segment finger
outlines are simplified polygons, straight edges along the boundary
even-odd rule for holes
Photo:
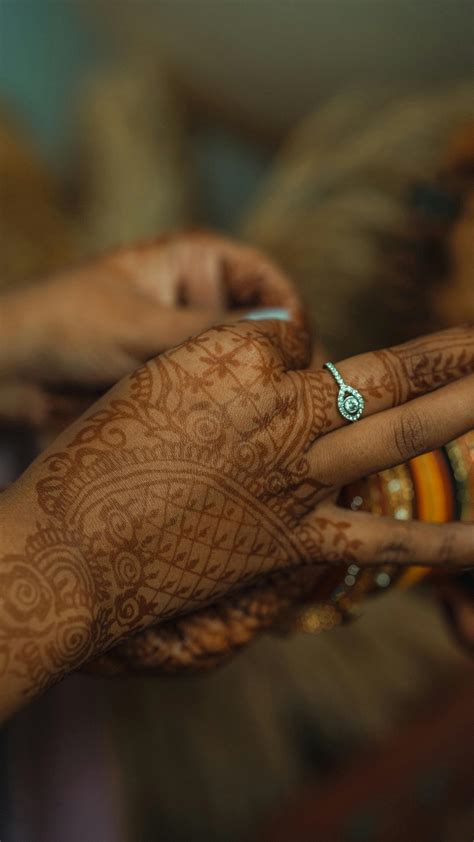
[[[176,267],[177,275],[182,278],[179,291],[179,304],[186,306],[212,309],[216,312],[224,312],[227,304],[227,296],[225,288],[220,257],[216,250],[199,244],[193,245],[192,241],[184,241],[174,257],[180,263]]]
[[[358,390],[364,398],[363,418],[399,405],[440,387],[474,371],[474,326],[464,326],[429,335],[388,349],[359,355],[336,364],[337,368],[346,384]],[[318,372],[301,373],[306,393],[310,393],[316,419],[315,432],[327,432],[349,424],[340,414],[337,405],[339,387],[331,373],[326,368]]]
[[[295,286],[284,272],[275,264],[258,250],[228,238],[217,236],[209,232],[200,231],[178,237],[174,246],[182,269],[186,261],[189,268],[187,274],[190,283],[194,285],[194,275],[199,266],[199,272],[207,276],[206,284],[213,277],[212,285],[221,285],[220,290],[228,307],[232,310],[238,308],[262,307],[266,308],[275,307],[286,309],[290,313],[290,318],[301,325],[305,325],[305,317],[301,297]]]
[[[85,671],[113,674],[123,672],[142,672],[146,673],[206,669],[225,661],[259,634],[279,621],[294,606],[313,598],[323,571],[309,566],[305,566],[280,572],[261,584],[256,584],[221,600],[215,605],[208,606],[177,619],[172,619],[147,629],[117,645],[105,655],[86,665]]]
[[[115,270],[119,269],[122,275],[134,284],[135,290],[142,293],[148,301],[154,301],[161,306],[170,308],[180,306],[208,308],[217,312],[225,309],[226,299],[220,258],[217,249],[209,243],[201,243],[197,235],[191,233],[162,237],[136,243],[132,246],[120,249],[107,257],[107,261]],[[220,242],[220,238],[215,238],[216,242]]]
[[[391,564],[406,566],[415,564],[440,567],[447,566],[462,568],[474,565],[474,525],[465,523],[428,524],[417,521],[398,521],[389,517],[382,517],[363,512],[350,512],[328,504],[322,512],[308,514],[300,527],[300,536],[304,543],[309,561],[341,563],[354,563],[360,566]]]
[[[113,251],[105,256],[104,263],[111,268],[114,279],[117,275],[130,284],[135,291],[142,294],[147,301],[153,301],[163,307],[174,307],[177,301],[177,290],[179,279],[176,274],[176,268],[173,264],[170,246],[173,238],[165,235],[153,239],[140,241]]]
[[[80,359],[76,357],[74,372],[74,383],[85,385],[92,388],[108,387],[136,369],[141,363],[140,357],[130,351],[116,347],[104,347],[83,355]],[[69,378],[66,382],[71,382]]]
[[[115,343],[97,341],[96,345],[89,343],[87,347],[79,348],[73,344],[63,343],[61,357],[57,357],[56,366],[51,376],[46,366],[41,373],[41,381],[43,385],[59,383],[89,388],[96,388],[107,387],[135,369],[140,365],[141,359],[130,350],[119,346]]]
[[[130,338],[128,346],[142,361],[182,343],[190,337],[201,333],[216,325],[222,324],[226,319],[222,312],[206,308],[200,309],[181,308],[171,308],[165,312],[151,308],[146,308],[140,318],[139,327]]]
[[[292,318],[304,322],[304,313],[300,295],[284,272],[259,251],[231,239],[219,236],[207,231],[189,231],[137,243],[132,247],[117,251],[109,259],[138,283],[141,289],[167,307],[178,304],[180,292],[188,302],[219,309],[226,303],[232,308],[248,308],[253,306],[284,307],[290,311]]]
[[[269,259],[256,249],[238,244],[227,238],[223,243],[221,257],[227,288],[232,301],[236,306],[281,307],[285,308],[289,311],[292,318],[302,318],[303,314],[301,298],[294,285],[281,269]]]
[[[360,421],[356,424],[333,432],[315,442],[308,453],[311,475],[328,485],[341,486],[365,476],[408,461],[415,457],[439,447],[471,430],[474,424],[474,375],[470,375],[430,394],[420,397],[402,406],[391,409]]]
[[[121,268],[139,278],[141,285],[150,290],[164,281],[169,288],[170,278],[175,285],[182,285],[186,275],[195,271],[196,262],[203,268],[219,266],[220,277],[229,307],[247,310],[253,307],[274,307],[286,309],[295,326],[266,331],[268,336],[275,334],[275,346],[279,346],[287,362],[287,369],[303,367],[308,363],[309,346],[309,334],[300,297],[291,282],[280,269],[257,250],[207,232],[191,232],[167,238],[165,242],[160,241],[137,244],[133,249],[114,256],[114,262],[120,261]]]

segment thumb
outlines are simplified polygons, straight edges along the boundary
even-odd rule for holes
[[[153,356],[182,343],[191,336],[201,333],[214,326],[222,324],[229,320],[229,316],[221,311],[211,308],[195,308],[178,307],[157,311],[153,308],[149,308],[140,321],[139,329],[132,350],[143,359]],[[232,320],[235,321],[235,313]]]
[[[273,349],[277,354],[286,370],[293,370],[306,368],[310,361],[311,352],[310,347],[310,335],[304,324],[292,318],[285,308],[265,308],[248,312],[239,324],[243,325],[247,322],[247,335],[249,336],[265,338],[270,341]]]

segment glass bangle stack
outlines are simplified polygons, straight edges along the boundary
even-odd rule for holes
[[[390,516],[403,521],[414,519],[434,523],[442,523],[456,520],[474,523],[474,430],[444,447],[416,458],[407,463],[368,477],[343,489],[339,501],[342,506],[357,511],[366,511],[378,515]],[[362,569],[354,564],[327,575],[326,582],[319,583],[325,592],[321,602],[318,592],[318,602],[304,607],[293,619],[292,627],[309,632],[316,632],[331,628],[358,615],[363,599],[370,595],[383,592],[392,587],[409,587],[430,574],[430,568],[415,566],[401,568],[391,564]]]

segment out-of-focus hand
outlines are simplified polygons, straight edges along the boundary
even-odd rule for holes
[[[119,249],[19,292],[4,295],[0,300],[0,319],[3,337],[0,344],[0,374],[20,374],[27,378],[54,384],[70,384],[88,387],[110,385],[151,357],[214,325],[236,317],[240,311],[257,307],[284,307],[293,316],[301,313],[302,306],[291,282],[272,262],[256,250],[211,233],[197,232],[165,237]]]

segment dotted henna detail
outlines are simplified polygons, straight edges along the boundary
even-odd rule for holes
[[[312,590],[305,579],[305,588],[293,588],[286,579],[282,589],[273,580],[271,586],[256,586],[220,601],[217,607],[203,608],[187,617],[149,628],[120,645],[93,668],[113,671],[172,671],[186,668],[195,669],[215,665],[252,638],[257,632],[270,626],[289,610],[292,599],[301,601]],[[461,337],[458,349],[454,341],[448,353],[440,351],[437,364],[428,363],[426,339],[412,344],[409,352],[404,348],[380,352],[376,356],[382,361],[384,374],[376,379],[369,377],[364,385],[365,394],[377,398],[390,394],[393,406],[437,384],[437,377],[444,382],[472,370],[474,359],[465,349],[465,337]],[[251,436],[239,451],[244,467],[253,467],[257,477],[265,461],[266,450],[258,439],[263,429],[271,430],[273,418],[293,417],[298,409],[300,427],[297,433],[310,442],[330,426],[334,399],[333,388],[322,375],[305,382],[296,372],[294,378],[297,383],[294,395],[281,398],[274,411],[261,416]],[[308,479],[308,469],[304,455],[299,454],[293,462],[288,461],[285,469],[274,470],[267,476],[266,488],[258,487],[259,498],[271,502],[272,508],[285,523],[312,510],[325,485]],[[312,520],[311,531],[300,527],[301,558],[316,559],[323,545],[325,561],[337,564],[357,561],[360,542],[351,537],[349,524],[342,519],[338,522],[320,517]],[[272,382],[272,367],[266,363],[260,370],[267,384]],[[316,576],[321,594],[320,569],[309,568],[310,573]],[[241,388],[242,401],[248,403],[248,391]],[[300,576],[308,568],[285,574]],[[294,490],[290,502],[286,491],[293,485]],[[300,399],[303,385],[307,390],[305,401]],[[403,383],[413,384],[409,396]],[[290,436],[288,454],[293,453],[293,441]],[[255,446],[249,446],[256,438],[260,447],[260,454]],[[278,582],[283,573],[272,577]]]
[[[285,370],[270,331],[284,328],[244,326],[209,331],[151,362],[110,391],[61,446],[44,458],[35,490],[43,520],[29,540],[23,561],[30,572],[15,609],[35,612],[35,640],[23,640],[20,632],[14,660],[42,687],[48,675],[60,676],[65,667],[86,661],[93,651],[109,649],[110,644],[161,620],[197,610],[255,582],[259,578],[317,558],[317,530],[309,540],[298,524],[326,488],[310,475],[306,454],[308,439],[324,429],[325,404],[315,422],[315,395]],[[353,552],[345,530],[328,522],[320,530],[332,560]],[[259,625],[267,598],[248,602],[248,623]],[[287,343],[285,364],[291,367],[299,361],[298,341]],[[240,604],[240,619],[247,612]]]
[[[34,640],[16,630],[16,661],[40,687],[67,667],[87,659],[95,646],[106,650],[111,642],[167,616],[196,609],[274,570],[301,563],[304,546],[294,535],[295,513],[285,501],[285,488],[303,488],[300,511],[314,484],[305,490],[307,468],[300,455],[312,421],[310,411],[297,411],[295,390],[288,380],[286,393],[282,392],[283,370],[271,337],[261,335],[257,327],[236,330],[216,329],[147,365],[116,387],[71,435],[67,445],[45,457],[36,490],[44,520],[27,543],[24,559],[7,559],[2,569],[4,602],[14,625],[25,619],[34,620]],[[287,353],[298,357],[298,342]],[[87,632],[87,617],[92,617],[92,634]],[[12,628],[1,629],[4,639],[12,633]]]

